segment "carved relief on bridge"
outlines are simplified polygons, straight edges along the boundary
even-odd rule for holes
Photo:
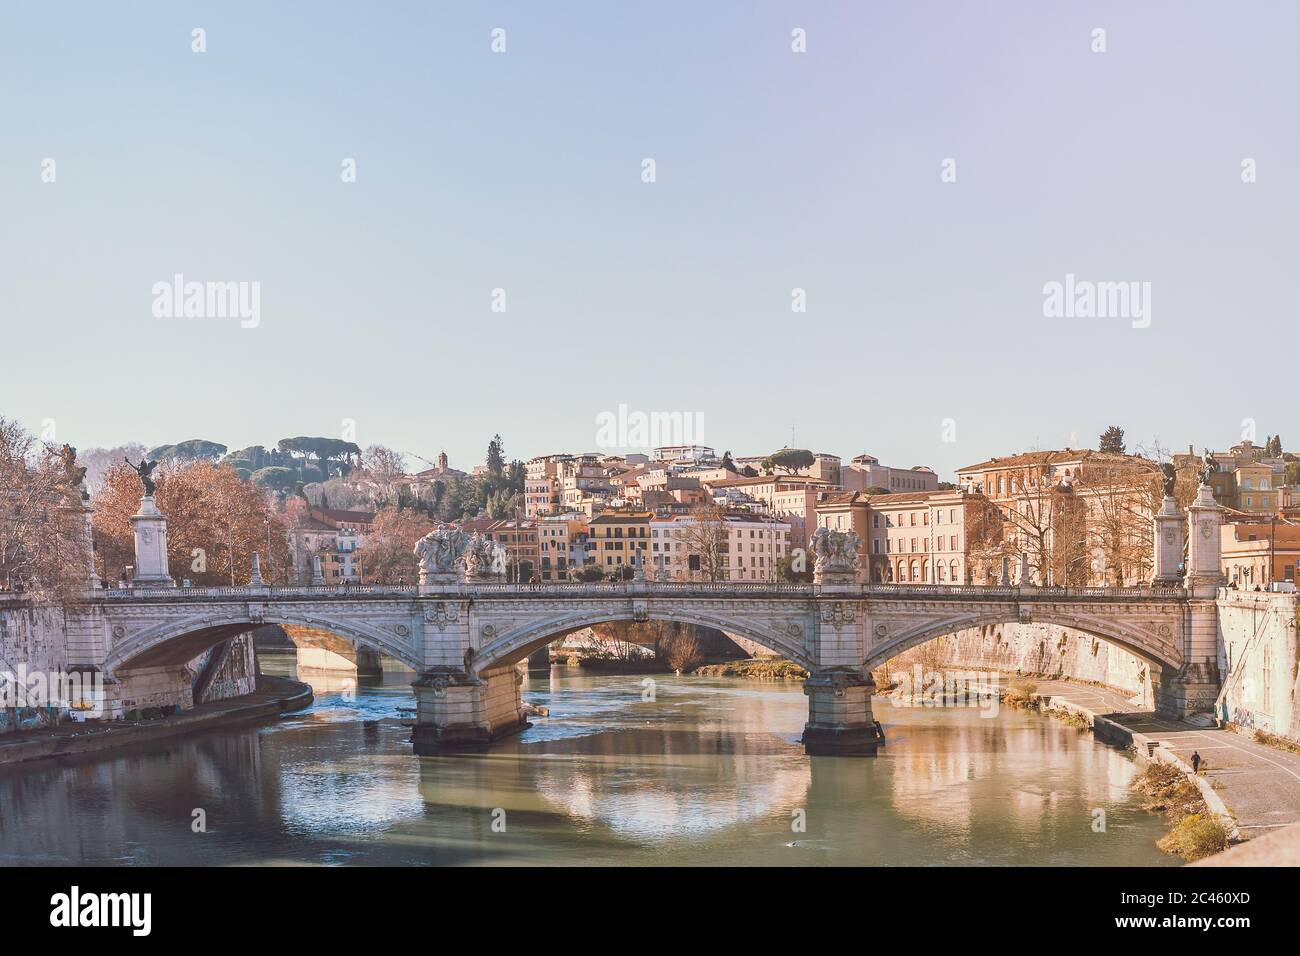
[[[820,618],[823,623],[839,626],[851,624],[856,621],[858,612],[858,602],[848,601],[823,602],[820,607]]]
[[[459,621],[460,617],[459,608],[455,602],[437,601],[425,605],[423,612],[424,621],[435,625],[440,632],[445,631],[448,625]]]

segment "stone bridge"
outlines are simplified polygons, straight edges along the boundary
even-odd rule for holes
[[[808,669],[809,717],[803,738],[809,753],[860,753],[873,751],[883,738],[871,708],[871,669],[907,649],[958,630],[1014,622],[1042,622],[1083,631],[1120,646],[1148,663],[1157,709],[1172,715],[1211,709],[1218,689],[1219,509],[1205,487],[1189,512],[1190,538],[1185,576],[1179,573],[1183,554],[1182,519],[1170,497],[1155,518],[1155,577],[1150,588],[1055,588],[1035,586],[1023,562],[1018,586],[875,585],[858,582],[857,536],[821,529],[815,538],[817,584],[687,583],[637,580],[620,583],[516,585],[491,580],[488,552],[473,552],[457,578],[444,548],[459,531],[437,532],[422,544],[422,584],[404,587],[270,587],[262,581],[256,557],[248,587],[176,588],[167,574],[166,523],[147,496],[136,518],[138,574],[131,588],[90,590],[85,600],[66,609],[68,665],[99,671],[105,677],[107,713],[119,714],[128,702],[185,683],[184,663],[223,640],[259,624],[280,624],[296,639],[331,639],[398,659],[416,671],[417,722],[413,738],[417,754],[480,748],[525,726],[515,662],[571,631],[608,621],[662,621],[709,626],[744,637]]]
[[[871,713],[871,669],[909,648],[965,628],[1013,622],[1046,622],[1081,630],[1118,645],[1149,663],[1159,709],[1176,714],[1209,707],[1217,690],[1217,614],[1215,602],[1179,588],[1083,588],[718,583],[698,584],[635,581],[618,584],[562,584],[536,588],[507,584],[464,584],[445,587],[276,587],[99,590],[68,611],[69,665],[98,668],[106,679],[108,707],[184,678],[183,664],[216,643],[259,624],[280,624],[295,638],[329,634],[353,647],[387,654],[417,671],[417,753],[478,747],[524,726],[515,664],[540,647],[580,628],[611,621],[667,621],[709,626],[747,638],[809,669],[810,715],[804,738],[810,752],[851,752],[875,745],[880,733]]]

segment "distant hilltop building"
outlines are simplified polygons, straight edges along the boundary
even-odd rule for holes
[[[424,481],[436,478],[449,477],[463,478],[468,477],[465,472],[449,467],[447,454],[443,451],[437,456],[437,464],[433,467],[417,473],[411,477],[417,480]]]
[[[872,488],[885,488],[891,493],[905,493],[938,490],[938,476],[930,467],[920,465],[905,469],[884,465],[874,456],[864,453],[853,458],[849,464],[840,469],[840,483],[846,491],[862,491]]]
[[[1264,447],[1254,445],[1252,441],[1243,441],[1225,451],[1211,452],[1217,466],[1210,483],[1214,496],[1218,502],[1226,507],[1250,514],[1268,514],[1276,512],[1289,503],[1283,493],[1286,482],[1286,462],[1284,458],[1270,455]],[[1187,455],[1174,455],[1174,464],[1179,471],[1198,470],[1202,467],[1202,457],[1190,445]]]
[[[711,447],[700,445],[671,445],[654,448],[651,457],[655,462],[682,461],[699,462],[703,460],[717,458],[715,450]]]

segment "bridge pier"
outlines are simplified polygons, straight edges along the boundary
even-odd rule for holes
[[[416,723],[412,737],[414,752],[418,755],[483,752],[492,742],[530,727],[524,715],[519,689],[522,678],[512,663],[477,674],[445,667],[433,668],[424,672],[413,684],[416,700]]]
[[[193,708],[193,676],[182,664],[128,669],[119,672],[105,682],[104,718],[109,720],[125,718],[127,714],[157,708],[174,707],[184,711]]]
[[[379,652],[371,649],[358,646],[355,651],[356,657],[356,672],[358,676],[382,676],[383,670],[381,659]]]
[[[876,686],[871,676],[849,668],[816,671],[805,681],[804,690],[809,699],[809,718],[802,737],[806,752],[810,755],[847,756],[872,755],[885,741],[880,723],[874,719],[871,699]]]
[[[549,645],[544,645],[527,657],[527,669],[529,673],[549,674],[551,666],[551,661],[549,653]]]

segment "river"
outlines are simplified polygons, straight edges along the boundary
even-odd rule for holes
[[[885,724],[888,744],[875,758],[807,758],[798,741],[808,708],[800,686],[659,675],[650,701],[642,677],[590,676],[554,667],[549,678],[530,677],[523,686],[525,700],[551,708],[551,716],[479,757],[414,758],[402,719],[413,704],[408,675],[364,681],[355,693],[324,690],[310,709],[261,726],[209,733],[159,746],[155,753],[104,758],[83,765],[0,776],[0,865],[569,864],[678,865],[1175,865],[1153,845],[1165,826],[1138,807],[1128,786],[1137,769],[1130,759],[1079,730],[1041,715],[1002,707],[992,718],[970,708],[902,708],[877,698],[875,715]],[[1104,811],[1104,832],[1096,832],[1096,810]]]

